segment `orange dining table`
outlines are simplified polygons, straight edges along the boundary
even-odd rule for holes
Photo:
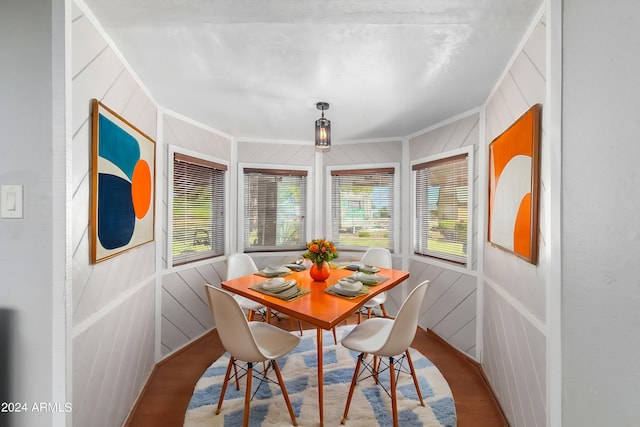
[[[363,306],[365,302],[379,293],[388,291],[409,277],[409,273],[404,271],[389,269],[381,269],[377,274],[388,279],[376,286],[369,286],[369,294],[351,299],[345,298],[328,293],[325,289],[337,283],[341,278],[354,274],[351,270],[336,268],[332,268],[329,278],[325,281],[315,281],[310,277],[309,270],[294,272],[284,278],[288,280],[295,279],[301,288],[310,292],[292,300],[288,301],[256,291],[249,288],[268,279],[257,274],[253,274],[222,282],[221,287],[226,290],[258,302],[274,311],[283,313],[293,318],[312,324],[317,330],[317,359],[319,412],[320,424],[323,427],[323,345],[322,330],[331,330]]]

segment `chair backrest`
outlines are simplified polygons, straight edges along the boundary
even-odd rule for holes
[[[398,355],[405,352],[409,347],[415,337],[417,327],[420,308],[430,281],[426,280],[413,289],[402,305],[395,319],[387,340],[380,350],[376,352],[376,355],[390,357]]]
[[[372,247],[368,249],[362,257],[361,262],[367,265],[371,265],[383,268],[392,268],[392,258],[391,254],[389,250],[385,248]]]
[[[230,280],[257,272],[258,270],[252,258],[248,255],[244,253],[236,253],[229,256],[227,262],[227,280]]]
[[[249,327],[247,319],[244,313],[238,303],[231,294],[221,289],[216,288],[209,284],[205,284],[209,305],[212,312],[219,336],[225,350],[231,354],[235,358],[245,362],[255,362],[262,361],[267,359],[262,353],[256,344],[255,339]]]

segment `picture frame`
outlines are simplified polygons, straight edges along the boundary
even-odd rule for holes
[[[97,263],[116,256],[135,247],[154,241],[155,199],[155,141],[118,114],[94,98],[92,108],[92,142],[90,230],[91,237],[90,254],[90,263]]]
[[[489,183],[488,242],[494,246],[511,253],[532,264],[537,264],[538,254],[539,191],[540,179],[540,128],[541,104],[536,104],[531,107],[511,125],[491,142],[489,146]]]

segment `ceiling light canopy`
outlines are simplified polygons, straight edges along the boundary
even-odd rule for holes
[[[322,117],[315,121],[315,147],[316,151],[321,152],[325,152],[330,151],[331,147],[331,124],[329,120],[324,117],[324,111],[329,109],[329,104],[326,102],[319,102],[316,104],[316,108],[322,111]]]

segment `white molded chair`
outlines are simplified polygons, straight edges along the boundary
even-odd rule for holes
[[[385,248],[372,247],[367,250],[361,259],[361,262],[366,265],[372,265],[381,268],[392,268],[392,257],[390,251]],[[375,296],[365,303],[363,307],[367,310],[367,317],[371,318],[372,309],[379,306],[385,319],[388,316],[384,307],[387,297],[386,292],[383,292]],[[358,316],[358,323],[360,323],[361,314],[359,311]]]
[[[245,316],[240,306],[231,294],[205,283],[208,300],[222,344],[231,357],[227,368],[215,415],[219,415],[233,365],[236,378],[236,385],[238,381],[236,365],[237,361],[246,362],[246,386],[244,408],[243,426],[248,426],[251,395],[251,381],[254,374],[259,374],[260,370],[254,373],[253,368],[254,363],[269,361],[275,372],[293,424],[297,427],[297,423],[279,367],[276,360],[292,351],[300,343],[300,338],[275,326],[262,322],[249,322]],[[267,366],[263,375],[269,370]]]
[[[237,253],[229,256],[227,262],[227,280],[233,279],[258,272],[259,271],[253,260],[249,255],[242,253]],[[265,306],[245,297],[238,295],[234,295],[233,297],[238,303],[242,309],[247,310],[247,317],[249,321],[252,321],[255,314],[261,310],[265,309],[266,313],[267,324],[270,322],[270,310],[266,310]]]
[[[227,280],[229,280],[248,275],[253,274],[259,271],[253,260],[248,254],[242,253],[236,253],[229,256],[227,262]],[[242,309],[247,310],[247,320],[252,321],[255,314],[261,310],[266,311],[266,322],[270,324],[271,318],[271,310],[262,305],[257,302],[245,297],[238,295],[233,295],[233,297],[238,303]],[[290,327],[293,331],[293,321],[289,317]],[[302,337],[302,327],[299,322],[299,328],[300,334]]]
[[[395,319],[383,318],[375,318],[367,319],[352,330],[341,342],[344,347],[360,353],[358,357],[345,408],[342,424],[346,421],[355,386],[360,375],[360,369],[363,365],[371,373],[377,383],[378,376],[380,369],[378,358],[388,358],[388,367],[390,374],[390,381],[393,422],[394,427],[398,427],[398,419],[396,393],[396,370],[401,370],[403,356],[408,362],[409,368],[421,405],[425,406],[419,387],[412,361],[408,350],[415,337],[420,309],[429,281],[427,280],[418,285],[409,295],[400,309]],[[373,364],[369,365],[364,359],[367,354],[373,354]],[[400,361],[396,367],[395,357],[402,354]]]

